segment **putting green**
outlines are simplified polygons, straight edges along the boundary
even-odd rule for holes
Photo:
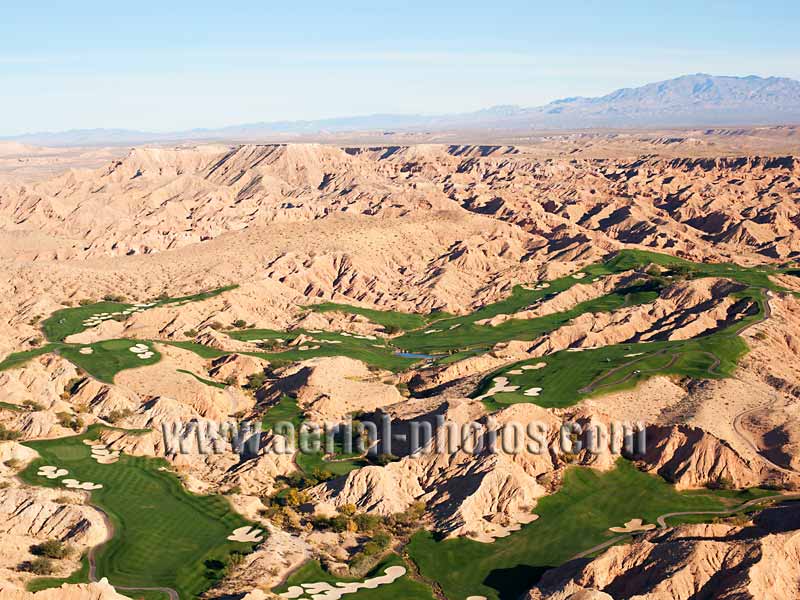
[[[36,475],[41,465],[52,465],[69,470],[67,477],[102,484],[104,488],[91,492],[91,503],[105,512],[114,528],[114,538],[96,551],[97,577],[107,577],[112,584],[128,587],[162,587],[175,589],[183,600],[194,598],[212,585],[221,575],[221,569],[214,570],[213,565],[224,564],[231,551],[250,552],[254,545],[227,541],[227,537],[234,529],[250,524],[234,512],[226,499],[218,496],[199,496],[188,493],[175,475],[163,469],[169,465],[163,460],[122,455],[117,463],[102,466],[90,457],[90,449],[82,440],[98,438],[99,428],[93,427],[85,434],[74,437],[25,443],[40,454],[41,458],[33,462],[20,476],[28,484],[50,487],[64,487],[60,480],[52,480]]]
[[[553,495],[542,498],[533,510],[540,518],[506,537],[487,544],[463,538],[439,541],[430,532],[422,531],[413,537],[408,547],[409,554],[419,567],[422,575],[439,583],[449,600],[463,600],[472,595],[483,595],[492,600],[515,600],[536,583],[545,570],[562,564],[577,554],[618,536],[608,530],[613,526],[620,526],[631,519],[640,518],[646,523],[654,523],[659,515],[675,511],[718,510],[736,505],[765,494],[760,490],[731,493],[706,491],[679,492],[661,478],[639,472],[630,462],[621,459],[614,470],[603,473],[589,468],[577,467],[567,469],[562,488]]]

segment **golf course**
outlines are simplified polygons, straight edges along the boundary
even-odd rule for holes
[[[228,541],[228,536],[236,529],[250,524],[232,510],[226,499],[216,496],[198,496],[187,492],[164,460],[123,455],[114,464],[100,464],[92,455],[92,451],[85,441],[96,440],[100,430],[95,426],[81,436],[25,443],[41,455],[20,475],[27,484],[59,488],[73,480],[92,485],[90,503],[104,513],[113,535],[108,542],[91,551],[88,571],[76,575],[83,580],[105,578],[123,590],[164,594],[164,590],[172,590],[183,600],[193,599],[220,578],[233,553],[248,553],[255,544]],[[42,475],[43,467],[55,467],[68,473],[53,479]],[[50,586],[60,585],[60,581],[49,581]]]

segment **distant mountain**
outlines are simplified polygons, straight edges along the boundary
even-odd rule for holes
[[[462,129],[471,130],[511,130],[649,127],[670,127],[712,125],[762,125],[800,123],[800,81],[776,77],[763,78],[755,76],[740,77],[694,74],[632,88],[622,88],[600,98],[574,97],[560,99],[543,106],[526,108],[513,105],[502,105],[467,113],[444,115],[408,115],[382,114],[302,121],[282,121],[245,124],[216,129],[202,129],[165,133],[154,133],[116,129],[75,130],[51,133],[36,133],[0,139],[46,146],[121,144],[135,144],[178,141],[253,141],[300,135],[387,130],[408,132]]]

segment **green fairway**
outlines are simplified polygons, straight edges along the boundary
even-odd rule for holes
[[[311,453],[303,453],[298,451],[294,458],[300,470],[309,475],[319,472],[327,471],[336,476],[344,475],[355,469],[368,465],[370,463],[359,456],[351,454],[347,455],[343,454],[340,444],[334,446],[335,455],[332,459],[326,460],[323,452]],[[288,396],[283,396],[278,403],[269,408],[262,417],[262,426],[265,431],[271,431],[277,422],[293,423],[296,433],[300,432],[305,418],[295,399]]]
[[[50,341],[63,341],[66,337],[83,331],[89,328],[86,324],[87,320],[97,319],[98,321],[115,319],[124,320],[132,315],[152,308],[174,304],[183,304],[207,299],[233,289],[239,286],[232,285],[185,297],[156,299],[146,303],[135,304],[103,301],[76,307],[67,308],[56,311],[48,318],[42,322],[42,330],[46,338]]]
[[[432,320],[439,319],[446,315],[442,313],[434,313],[427,315],[370,309],[344,304],[325,302],[304,307],[315,312],[342,312],[348,314],[354,314],[363,316],[373,322],[386,328],[408,331],[422,327]]]
[[[9,355],[2,361],[0,361],[0,371],[16,368],[21,366],[33,358],[52,352],[62,346],[59,344],[48,343],[38,348],[30,350],[13,353]]]
[[[80,367],[92,376],[101,381],[112,383],[115,375],[122,370],[146,366],[154,364],[160,360],[161,356],[151,342],[140,342],[136,340],[118,339],[114,340],[108,340],[86,345],[62,345],[58,352],[74,364]],[[129,349],[139,344],[147,347],[153,355],[144,359]],[[81,354],[80,349],[87,347],[92,349],[92,354]]]
[[[492,600],[515,600],[535,583],[546,569],[562,564],[577,554],[620,535],[608,531],[609,527],[622,525],[630,519],[641,518],[647,523],[654,523],[659,515],[676,511],[717,510],[736,505],[759,495],[749,491],[723,494],[704,490],[680,493],[660,478],[639,472],[629,461],[620,460],[615,470],[603,473],[589,468],[575,467],[567,471],[561,488],[557,493],[541,498],[534,510],[540,518],[505,537],[488,544],[473,541],[465,538],[437,541],[430,532],[421,531],[412,538],[408,550],[423,576],[439,582],[449,600],[463,600],[472,595],[483,595]]]
[[[533,340],[564,325],[573,319],[587,312],[599,313],[604,312],[612,312],[623,307],[651,302],[658,297],[657,289],[650,285],[642,285],[629,288],[622,288],[599,298],[580,303],[570,310],[533,319],[511,319],[495,326],[487,325],[478,325],[473,322],[487,317],[475,318],[483,309],[467,317],[436,322],[424,331],[411,332],[393,340],[396,345],[404,350],[432,354],[467,349],[477,346],[491,346],[497,343],[512,340]],[[510,314],[524,308],[536,300],[530,296],[535,293],[518,286],[512,295],[515,303],[523,305],[506,313],[502,310],[497,314]]]
[[[249,524],[232,510],[226,499],[218,496],[196,496],[185,491],[177,477],[163,469],[169,464],[160,459],[141,458],[122,455],[118,463],[107,465],[99,464],[91,458],[89,447],[83,443],[83,439],[96,439],[98,428],[92,428],[84,435],[67,438],[25,443],[42,455],[20,475],[27,484],[61,488],[62,482],[38,476],[37,471],[41,465],[51,465],[69,470],[69,478],[103,484],[104,488],[91,492],[91,502],[107,514],[114,528],[114,538],[96,551],[97,576],[108,578],[112,584],[130,587],[167,587],[177,590],[182,599],[189,600],[210,587],[222,573],[207,566],[218,561],[224,564],[231,552],[250,552],[253,545],[226,541],[227,536],[235,529]]]
[[[382,575],[386,568],[392,566],[403,566],[408,573],[390,584],[380,586],[374,589],[365,589],[345,596],[345,598],[355,600],[435,600],[433,593],[426,585],[413,579],[408,575],[409,567],[399,555],[392,554],[375,567],[364,579]],[[284,585],[274,589],[273,592],[278,593],[284,592],[291,586],[299,586],[305,583],[327,582],[335,586],[337,582],[350,582],[363,580],[337,578],[323,569],[317,561],[309,561],[291,575]]]
[[[574,352],[566,350],[511,365],[491,374],[483,380],[476,395],[485,394],[493,385],[492,380],[500,376],[507,377],[509,386],[520,386],[517,391],[496,393],[484,401],[491,410],[513,403],[530,402],[545,407],[563,407],[571,405],[589,396],[632,388],[641,382],[656,375],[675,375],[701,379],[714,379],[731,376],[739,360],[748,350],[746,343],[737,335],[743,328],[761,319],[764,313],[764,300],[757,290],[750,289],[738,294],[757,304],[759,311],[720,331],[688,340],[624,344],[606,346]],[[525,395],[525,391],[541,388],[537,396]]]
[[[328,332],[313,332],[305,330],[295,330],[288,332],[260,329],[249,329],[227,332],[231,338],[242,341],[262,340],[275,344],[275,350],[249,352],[245,353],[263,358],[278,366],[321,356],[344,356],[363,361],[367,364],[390,371],[401,371],[420,361],[419,360],[395,355],[396,350],[385,340],[380,338]],[[302,350],[294,346],[288,346],[288,343],[301,334],[316,340],[300,346],[308,349]]]
[[[224,389],[227,387],[226,384],[199,376],[193,372],[183,369],[176,369],[176,373],[177,372],[189,375],[193,377],[198,381],[206,385],[220,389]]]

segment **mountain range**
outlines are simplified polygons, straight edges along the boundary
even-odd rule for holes
[[[411,114],[379,114],[312,120],[260,122],[219,128],[158,133],[120,129],[93,129],[32,133],[0,139],[38,145],[59,146],[134,144],[180,141],[250,141],[367,131],[415,132],[461,130],[519,131],[597,128],[628,128],[739,125],[774,125],[800,122],[800,81],[781,77],[742,77],[693,74],[632,88],[623,88],[601,97],[572,97],[559,99],[539,107],[502,105],[467,113],[431,115]]]

